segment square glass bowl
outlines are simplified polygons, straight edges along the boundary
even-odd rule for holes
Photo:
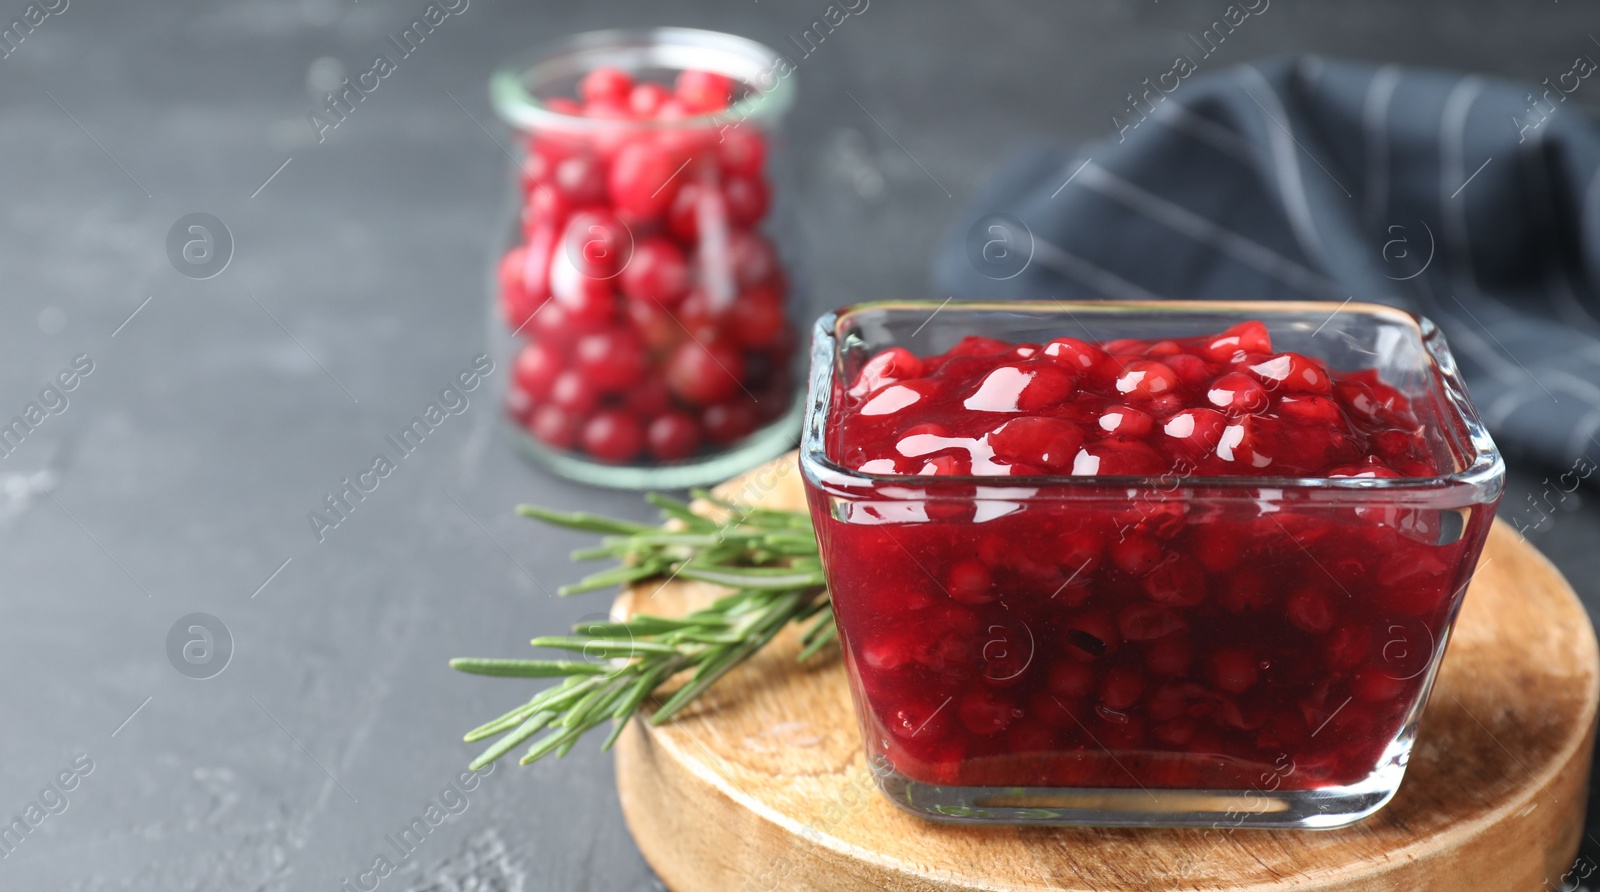
[[[815,328],[801,462],[864,744],[882,790],[897,805],[922,816],[951,821],[1083,825],[1211,825],[1328,828],[1354,823],[1385,805],[1401,782],[1422,709],[1503,488],[1504,464],[1468,398],[1442,335],[1428,320],[1378,305],[1295,302],[903,302],[860,304],[823,316]],[[976,477],[862,473],[834,461],[844,390],[870,356],[895,345],[922,356],[943,352],[969,334],[1040,345],[1055,337],[1160,339],[1212,334],[1252,318],[1266,323],[1277,350],[1315,356],[1336,371],[1373,369],[1410,399],[1441,472],[1430,478],[1337,478],[1044,476]],[[999,597],[979,605],[950,596],[951,573],[983,561]],[[1184,604],[1152,601],[1144,581],[1177,568],[1192,582]]]

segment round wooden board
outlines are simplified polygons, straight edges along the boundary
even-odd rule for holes
[[[1555,568],[1505,525],[1495,525],[1428,705],[1403,786],[1390,805],[1359,825],[1336,831],[978,827],[935,824],[900,811],[878,792],[866,764],[842,664],[836,656],[799,665],[793,630],[713,687],[699,704],[659,728],[634,721],[618,742],[616,764],[622,811],[644,856],[672,892],[775,892],[780,889],[946,892],[950,890],[1203,890],[1391,892],[1524,892],[1559,887],[1580,843],[1600,683],[1600,656],[1588,614]],[[800,475],[792,454],[721,488],[726,497],[781,508],[804,508]],[[679,581],[627,590],[616,604],[619,613],[679,614],[716,596],[716,587]]]

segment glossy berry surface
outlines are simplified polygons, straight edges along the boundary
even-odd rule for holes
[[[1436,476],[1451,462],[1403,393],[1370,370],[1336,371],[1309,355],[1275,350],[1266,325],[1250,321],[1207,337],[1095,344],[1067,337],[1028,345],[970,336],[941,354],[920,356],[895,346],[849,364],[835,387],[827,453],[852,471],[903,478],[839,502],[807,485],[869,756],[882,756],[902,775],[923,783],[1007,787],[1074,787],[1310,790],[1355,784],[1373,773],[1412,715],[1489,526],[1486,511],[1447,515],[1399,501],[1316,499],[1268,478],[1393,479]],[[1210,477],[1232,477],[1231,487],[1202,494]],[[1117,477],[1101,484],[1050,477]]]
[[[522,240],[505,254],[498,269],[499,316],[520,341],[514,372],[517,393],[506,401],[506,415],[544,445],[610,463],[644,464],[678,462],[730,448],[787,412],[796,395],[791,367],[797,339],[790,320],[788,284],[776,250],[763,231],[773,199],[767,172],[767,133],[753,122],[730,125],[701,117],[723,110],[748,92],[748,87],[714,72],[687,70],[660,81],[616,68],[597,68],[580,77],[575,96],[546,98],[546,108],[559,114],[617,122],[615,127],[528,132],[519,172]]]

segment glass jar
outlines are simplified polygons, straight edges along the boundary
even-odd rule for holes
[[[586,33],[503,66],[492,78],[490,93],[497,112],[519,137],[514,177],[515,212],[494,281],[491,342],[509,370],[504,405],[513,435],[528,457],[559,474],[587,483],[624,488],[677,488],[716,482],[793,447],[804,406],[798,396],[796,319],[802,303],[794,292],[779,125],[795,94],[787,59],[750,40],[708,31],[667,28]]]
[[[1399,786],[1424,704],[1503,487],[1504,465],[1468,399],[1442,336],[1430,322],[1384,306],[1301,303],[900,303],[868,303],[823,316],[815,328],[802,468],[865,746],[885,794],[897,805],[927,817],[957,821],[1105,825],[1210,825],[1323,828],[1353,823],[1387,803]],[[996,465],[1009,442],[999,437],[1035,379],[1064,393],[1103,372],[1128,399],[1094,403],[1080,420],[1039,425],[1039,467]],[[1220,463],[1279,461],[1308,448],[1334,456],[1339,422],[1290,421],[1344,411],[1327,397],[1305,398],[1299,390],[1319,390],[1372,415],[1371,459],[1317,476],[1227,476]],[[1340,371],[1294,385],[1290,360],[1226,349],[1212,365],[1171,339],[1219,332],[1245,322],[1263,352],[1294,351]],[[867,360],[897,346],[923,358],[959,346],[951,358],[991,371],[974,393],[925,376],[920,359],[874,359],[866,382],[852,391]],[[1190,439],[1208,416],[1216,426],[1195,453],[1192,473],[1156,472],[1139,457]],[[854,414],[876,428],[898,460],[841,454],[841,425]],[[938,420],[895,421],[895,411],[920,399],[951,408]],[[1190,377],[1188,389],[1153,383],[1174,373]],[[1108,353],[1062,336],[1107,339]]]

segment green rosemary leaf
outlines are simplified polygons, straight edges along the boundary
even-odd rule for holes
[[[535,714],[510,733],[498,740],[469,764],[469,769],[476,771],[498,759],[508,751],[545,727],[557,714],[552,711],[544,711]]]
[[[602,517],[582,512],[562,512],[538,506],[524,504],[517,507],[518,514],[535,518],[556,525],[577,530],[591,532],[628,535],[655,531],[654,527],[629,521]]]
[[[672,655],[678,652],[673,646],[646,640],[626,640],[587,638],[579,636],[566,637],[560,636],[548,636],[532,639],[532,646],[581,652],[598,657],[632,657],[647,654],[663,654]]]
[[[787,590],[822,585],[824,581],[820,571],[798,572],[788,569],[744,568],[709,568],[691,567],[686,565],[679,570],[679,577],[730,586],[771,590]]]
[[[557,591],[558,595],[565,596],[614,586],[631,584],[636,581],[661,575],[662,566],[659,562],[650,561],[633,566],[621,566],[598,572],[587,576],[578,583],[560,587]]]
[[[450,661],[451,668],[472,674],[503,677],[541,678],[577,675],[600,675],[610,670],[605,665],[578,661],[456,658]]]
[[[531,743],[521,759],[523,765],[550,755],[565,756],[585,733],[611,721],[601,749],[609,749],[662,683],[686,670],[690,679],[663,702],[651,721],[666,722],[791,624],[804,623],[802,659],[836,639],[814,531],[806,513],[746,507],[698,490],[696,506],[665,496],[647,497],[662,513],[663,525],[655,526],[524,505],[518,513],[563,527],[600,534],[601,545],[574,551],[575,559],[612,558],[619,563],[562,590],[566,593],[633,584],[661,576],[708,582],[733,589],[707,606],[680,618],[639,615],[622,622],[587,622],[576,625],[571,635],[534,638],[532,645],[584,653],[595,661],[558,660],[457,659],[450,664],[458,670],[483,675],[562,679],[506,714],[469,732],[468,741],[499,738],[471,764],[485,766],[543,729],[544,735]],[[707,505],[714,506],[708,518],[694,512]]]
[[[645,499],[661,510],[664,516],[676,519],[692,530],[714,530],[718,527],[716,523],[694,512],[688,503],[657,493],[648,493]]]

